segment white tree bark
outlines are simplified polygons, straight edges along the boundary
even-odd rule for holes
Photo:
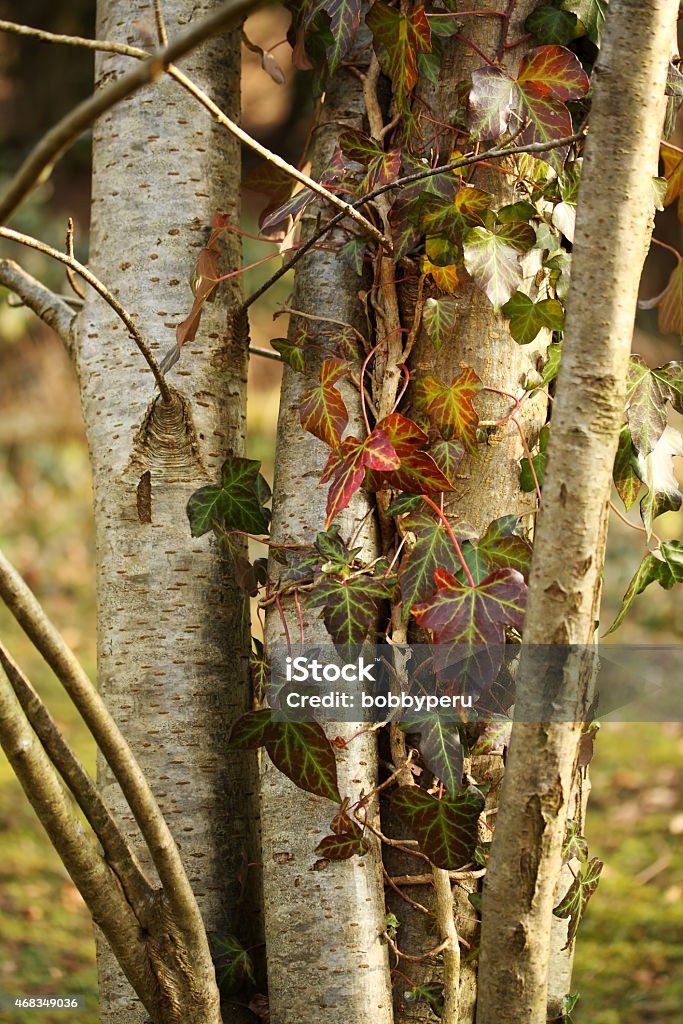
[[[651,180],[656,171],[668,60],[678,13],[678,0],[611,0],[599,60],[594,73],[594,93],[580,196],[562,363],[558,382],[544,486],[544,502],[536,536],[525,632],[527,644],[589,644],[593,638],[598,605],[611,475],[621,420],[638,285],[652,218]],[[533,671],[533,656],[522,660],[514,728],[484,895],[478,1024],[497,1024],[504,1004],[507,1024],[543,1024],[549,1011],[557,1014],[562,1007],[547,1007],[549,937],[567,808],[571,793],[581,723],[543,723],[543,677]],[[585,688],[591,667],[580,657],[567,657],[559,694],[572,699],[578,720],[585,714]]]
[[[373,838],[368,854],[345,861],[320,861],[313,850],[327,832],[335,808],[329,801],[303,793],[276,769],[264,753],[261,777],[261,806],[263,838],[264,898],[271,1024],[356,1024],[370,1020],[375,1024],[390,1024],[392,1017],[387,948],[381,937],[385,924],[380,852]],[[273,540],[284,543],[311,543],[324,525],[327,489],[318,482],[330,449],[302,429],[298,411],[304,391],[319,380],[320,359],[310,351],[305,374],[296,374],[285,366],[281,397],[273,504]],[[352,266],[333,253],[312,251],[299,265],[293,308],[363,327],[357,293],[361,284]],[[328,87],[314,146],[314,177],[324,170],[342,126],[361,127],[363,106],[360,84],[342,68]],[[374,732],[356,737],[347,751],[337,752],[340,793],[353,801],[376,785],[377,756]],[[349,540],[369,511],[368,499],[359,493],[338,520],[343,538]],[[332,642],[316,610],[304,611],[306,642]],[[358,393],[350,385],[343,391],[350,413],[351,432],[362,430]],[[363,557],[369,560],[378,553],[371,517],[355,543],[364,546]],[[268,644],[284,642],[278,612],[270,612],[265,628]],[[331,733],[349,739],[362,727],[338,722]],[[287,601],[284,607],[293,639],[298,637],[298,618]],[[304,234],[315,229],[317,206],[304,219]],[[310,332],[314,344],[322,323],[297,321]]]
[[[192,539],[184,507],[193,490],[216,479],[225,454],[243,452],[247,352],[226,330],[226,313],[238,296],[224,284],[214,305],[207,305],[196,340],[187,344],[169,381],[175,389],[171,405],[156,398],[151,375],[111,309],[90,292],[81,318],[77,362],[93,469],[98,556],[99,686],[144,769],[174,834],[209,932],[225,935],[259,917],[252,907],[247,914],[238,878],[245,858],[253,858],[255,762],[227,751],[230,723],[249,706],[247,608],[214,541]],[[185,318],[192,303],[189,280],[199,250],[206,242],[212,216],[218,209],[237,219],[239,151],[233,139],[170,80],[164,80],[125,101],[104,116],[95,128],[91,265],[130,312],[159,359],[175,343],[174,327]],[[235,35],[206,43],[181,64],[232,118],[239,113],[239,39]],[[103,1020],[110,1024],[134,1024],[145,1016],[106,947],[98,950]],[[100,0],[97,36],[140,45],[140,24],[150,24],[149,0]],[[163,7],[170,36],[214,7],[212,0],[165,0]],[[100,765],[102,793],[130,836],[138,840],[137,830],[108,770]],[[107,55],[98,60],[99,86],[122,74],[130,65],[119,56]],[[225,271],[237,265],[240,256],[233,242],[225,243]],[[239,1020],[242,1012],[234,1009],[226,1019]]]

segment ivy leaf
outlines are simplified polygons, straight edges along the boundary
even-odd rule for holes
[[[483,227],[474,227],[465,237],[463,248],[465,267],[475,282],[486,294],[495,310],[504,305],[523,284],[523,272],[519,260],[521,248],[509,235],[495,232]],[[519,226],[529,228],[528,224]]]
[[[216,977],[219,988],[224,995],[236,994],[246,983],[256,984],[252,960],[249,953],[233,934],[226,938],[220,937],[215,939],[216,955]]]
[[[273,713],[268,708],[248,712],[240,717],[232,726],[228,742],[228,746],[234,749],[256,749],[265,744]]]
[[[455,245],[459,245],[465,232],[471,227],[483,225],[483,217],[490,207],[494,198],[492,194],[471,186],[462,186],[453,193],[448,194],[426,194],[420,206],[418,225],[426,236],[436,236],[446,239]],[[457,188],[455,179],[450,187]]]
[[[471,861],[477,841],[477,822],[485,802],[482,793],[473,785],[455,794],[449,794],[438,800],[417,786],[401,786],[392,796],[391,803],[396,812],[413,831],[421,849],[435,866],[448,870],[457,870]]]
[[[563,0],[562,9],[574,13],[583,25],[589,38],[596,46],[600,47],[602,30],[606,17],[608,4],[608,0]]]
[[[325,11],[329,16],[333,43],[328,47],[326,52],[330,74],[334,73],[354,41],[360,22],[361,0],[318,0],[312,7],[308,15],[307,21],[308,25],[319,11]]]
[[[337,784],[336,761],[334,751],[322,727],[317,723],[274,722],[270,708],[246,713],[234,723],[228,743],[234,749],[255,749],[264,745],[274,765],[301,789],[340,802]]]
[[[473,405],[473,400],[482,387],[480,379],[471,368],[467,367],[449,385],[430,375],[416,381],[414,392],[414,401],[416,408],[425,411],[434,425],[440,432],[445,440],[458,439],[470,453],[476,453],[478,416]]]
[[[304,372],[305,366],[303,349],[301,336],[293,342],[284,337],[280,338],[271,339],[270,344],[280,355],[284,362],[297,372]]]
[[[569,919],[567,941],[563,949],[568,948],[573,941],[588,901],[597,888],[603,864],[598,858],[593,858],[583,866],[560,903],[554,908],[553,913],[558,918]]]
[[[549,345],[547,351],[547,360],[543,368],[541,382],[543,386],[547,386],[556,379],[559,371],[562,349],[562,342]]]
[[[450,794],[457,794],[462,787],[464,755],[457,723],[434,713],[402,721],[401,726],[404,732],[419,734],[419,747],[421,755],[428,768],[443,784]]]
[[[368,192],[380,185],[387,184],[399,176],[401,161],[401,153],[399,149],[385,151],[372,139],[364,133],[354,129],[341,134],[339,141],[342,152],[348,159],[364,165],[368,170],[361,186],[361,192]]]
[[[470,127],[472,133],[476,138],[481,140],[497,138],[505,134],[515,104],[516,96],[515,84],[502,69],[490,65],[476,70],[472,74],[472,88],[469,95]]]
[[[262,506],[270,498],[270,488],[260,473],[261,462],[253,460],[230,456],[223,462],[220,485],[207,485],[194,492],[188,501],[187,512],[193,537],[200,537],[217,526],[224,524],[227,529],[234,529],[258,535],[268,533],[269,511]]]
[[[566,829],[562,847],[562,862],[565,864],[572,860],[576,859],[584,863],[587,861],[588,849],[588,845],[585,839],[581,834],[579,825],[575,820],[568,818],[566,822]]]
[[[400,593],[404,604],[404,619],[408,618],[413,607],[435,592],[434,573],[440,567],[448,569],[454,574],[461,568],[455,549],[442,523],[425,511],[410,516],[404,523],[404,527],[415,534],[415,543],[407,559],[403,562],[399,576]]]
[[[265,748],[274,765],[296,785],[305,791],[338,802],[342,801],[338,789],[335,752],[323,729],[318,723],[310,722],[299,723],[283,721],[271,723],[267,730]]]
[[[380,430],[387,436],[397,455],[401,459],[422,447],[428,442],[428,435],[413,421],[398,413],[392,413],[378,422],[376,429]]]
[[[420,495],[406,494],[402,494],[391,502],[386,511],[389,516],[397,516],[416,511],[420,509],[424,503],[423,499]]]
[[[372,33],[376,51],[384,70],[392,80],[395,92],[404,96],[413,90],[418,81],[417,54],[431,52],[431,32],[429,23],[423,5],[417,5],[404,15],[381,0],[375,0],[366,17],[366,22]]]
[[[357,836],[352,832],[343,832],[345,833],[334,834],[324,837],[315,849],[316,854],[328,859],[337,860],[346,860],[355,855],[362,856],[369,850],[368,844],[361,836]]]
[[[419,494],[426,493],[439,493],[453,489],[451,484],[427,452],[416,450],[428,441],[428,436],[416,423],[397,413],[393,413],[381,420],[376,429],[382,430],[388,437],[400,461],[399,469],[382,474],[382,479],[375,478],[370,474],[369,485],[374,489],[378,489],[382,482],[395,489]]]
[[[622,605],[616,618],[606,635],[610,634],[618,628],[633,602],[636,596],[643,592],[651,583],[656,582],[665,589],[670,590],[677,583],[683,583],[683,542],[675,540],[663,543],[656,551],[646,554],[632,579],[622,600]]]
[[[506,625],[521,631],[526,600],[526,586],[522,574],[513,569],[498,569],[473,586],[461,583],[451,572],[439,567],[433,575],[437,590],[430,598],[413,606],[412,611],[418,626],[431,630],[436,645],[454,644],[454,649],[441,651],[436,673],[443,677],[455,664],[460,684],[469,679],[471,687],[483,693],[494,682],[502,664]]]
[[[539,332],[544,328],[554,331],[559,331],[563,329],[564,319],[564,311],[561,303],[555,299],[545,299],[534,303],[528,296],[518,290],[505,304],[502,308],[502,312],[510,319],[510,332],[515,341],[521,344],[527,344],[535,340]]]
[[[353,436],[348,437],[331,454],[320,481],[324,482],[332,481],[328,495],[326,529],[334,517],[349,504],[353,496],[363,483],[366,469],[387,473],[398,468],[400,464],[400,460],[386,433],[381,428],[377,427],[363,442]]]
[[[683,503],[683,496],[679,489],[673,466],[673,456],[683,456],[683,437],[674,427],[666,427],[652,452],[648,456],[638,455],[638,474],[649,489],[640,502],[640,509],[648,540],[651,536],[653,519],[668,511],[677,511]]]
[[[535,35],[539,43],[565,45],[581,34],[581,30],[578,25],[578,20],[575,14],[552,6],[543,6],[538,8],[528,16],[525,22],[525,29]]]
[[[652,451],[663,432],[667,421],[666,408],[669,401],[680,404],[681,390],[683,386],[683,363],[669,363],[666,367],[650,370],[641,357],[636,355],[631,357],[629,366],[628,385],[626,400],[627,418],[633,444],[637,452],[645,456]]]
[[[664,167],[664,175],[666,182],[666,190],[662,199],[662,203],[664,207],[671,205],[677,198],[679,202],[678,208],[679,220],[683,211],[683,155],[679,149],[668,143],[662,142],[660,150],[661,156]]]
[[[426,300],[423,308],[422,321],[425,330],[436,352],[440,351],[444,343],[452,338],[461,304],[455,299],[447,297],[439,299],[431,297]]]
[[[518,522],[516,515],[510,514],[497,519],[490,523],[485,533],[478,542],[476,546],[478,552],[486,558],[490,568],[510,568],[518,570],[527,580],[531,562],[532,548],[529,542],[517,534]]]
[[[665,289],[660,295],[657,303],[658,307],[658,328],[664,334],[677,333],[683,340],[683,260],[679,259],[672,273]]]
[[[420,269],[423,274],[431,276],[435,286],[442,292],[452,294],[456,292],[460,286],[460,278],[457,265],[452,263],[442,266],[432,263],[428,256],[426,255],[421,257],[420,264]]]
[[[643,484],[637,472],[637,453],[632,443],[630,430],[628,426],[624,426],[621,430],[613,471],[613,478],[616,490],[624,505],[626,511],[628,512],[635,502]]]
[[[348,412],[341,394],[333,385],[347,373],[347,366],[339,360],[329,359],[324,361],[321,369],[320,384],[306,391],[299,409],[301,426],[335,449],[340,443],[342,434],[348,422]]]
[[[319,532],[314,543],[314,547],[325,564],[323,568],[327,573],[331,569],[339,573],[346,571],[351,566],[356,556],[362,550],[361,546],[350,550],[340,536],[339,525],[333,525],[326,531]]]
[[[443,1017],[445,999],[444,994],[444,985],[440,983],[430,983],[421,985],[414,985],[404,993],[404,999],[406,1003],[424,1003],[428,1005],[436,1017],[441,1018]]]
[[[379,602],[390,596],[392,586],[388,581],[367,576],[360,576],[345,580],[335,577],[327,576],[320,579],[308,597],[307,604],[311,607],[323,607],[323,619],[326,627],[336,646],[343,647],[362,644],[372,629],[376,626]]]
[[[531,469],[532,464],[538,483],[539,488],[543,485],[547,446],[549,435],[549,428],[544,425],[539,434],[539,452],[533,456],[530,464],[529,459],[525,457],[520,460],[520,487],[526,494],[535,491],[536,487],[536,482],[534,479],[534,474]]]
[[[569,50],[561,45],[542,46],[532,50],[523,57],[520,63],[517,79],[518,86],[526,93],[530,92],[542,97],[546,96],[563,102],[581,99],[589,90],[589,80],[578,58]]]
[[[450,440],[441,440],[434,443],[429,449],[429,453],[439,469],[448,480],[452,489],[456,487],[457,474],[465,454],[465,449],[458,441]]]

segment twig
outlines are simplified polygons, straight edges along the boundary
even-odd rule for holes
[[[74,223],[72,217],[68,217],[65,245],[65,250],[67,255],[72,259],[74,258]],[[73,270],[70,266],[66,266],[66,275],[70,286],[76,295],[81,301],[85,300],[85,294],[80,287]]]
[[[434,882],[432,874],[424,874],[416,875],[406,874],[399,876],[393,876],[392,880],[398,885],[416,886],[423,885],[430,885]],[[447,872],[451,880],[457,882],[471,880],[475,880],[484,876],[487,873],[485,867],[480,869],[451,871]]]
[[[126,310],[100,280],[87,268],[74,258],[34,238],[7,228],[0,227],[0,236],[19,243],[50,256],[72,269],[87,281],[114,310],[123,322],[153,374],[163,400],[167,403],[172,403],[172,393],[156,359]]]
[[[6,674],[28,721],[39,739],[47,755],[72,793],[101,844],[108,864],[115,872],[138,919],[143,923],[145,909],[153,893],[153,888],[140,866],[134,853],[86,770],[60,732],[57,725],[30,682],[0,642],[0,663]]]
[[[250,345],[248,350],[250,354],[275,361],[281,362],[283,361],[279,353],[273,350]]]
[[[0,596],[29,639],[47,662],[72,699],[119,784],[148,847],[171,910],[175,913],[178,926],[184,929],[194,954],[204,959],[206,936],[198,907],[175,842],[149,785],[135,757],[100,695],[24,581],[4,555],[0,551]]]
[[[260,0],[229,0],[204,18],[193,23],[166,47],[158,49],[138,66],[102,88],[74,108],[42,137],[13,177],[0,197],[0,223],[7,220],[43,176],[45,171],[60,157],[97,118],[119,102],[157,79],[167,65],[183,56],[212,35],[236,25],[258,4]]]
[[[408,175],[381,186],[362,196],[351,205],[357,208],[385,193],[412,183],[426,179],[435,175],[475,164],[485,160],[502,159],[524,153],[539,153],[571,144],[584,138],[584,133],[580,132],[557,140],[551,143],[534,143],[513,147],[495,147],[483,153],[462,158],[447,164],[441,165]],[[339,213],[335,215],[317,230],[278,271],[245,300],[244,309],[248,308],[299,262],[302,257],[326,234],[342,220],[343,214]]]
[[[449,940],[445,940],[433,949],[421,955],[410,955],[403,952],[399,949],[394,941],[385,930],[382,935],[398,958],[412,962],[422,962],[439,954],[447,947]]]
[[[460,951],[458,934],[455,922],[451,882],[448,871],[444,870],[432,865],[435,899],[435,916],[439,934],[443,936],[443,967],[444,1005],[441,1017],[442,1024],[457,1024],[460,999]]]
[[[383,874],[386,884],[393,890],[409,905],[420,912],[432,918],[431,912],[421,904],[410,897],[402,890],[399,887],[383,866],[382,867]],[[430,878],[431,882],[431,876],[424,876]]]
[[[153,0],[154,13],[158,36],[160,44],[165,47],[168,45],[168,38],[163,13],[161,0]]]
[[[56,332],[63,342],[69,353],[73,354],[73,340],[71,327],[75,314],[64,299],[54,293],[30,275],[12,260],[0,260],[0,284],[15,293],[27,307]]]

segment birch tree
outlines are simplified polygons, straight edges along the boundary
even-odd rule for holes
[[[78,704],[102,751],[97,789],[64,744],[20,668],[0,651],[8,683],[0,692],[3,746],[102,932],[99,960],[105,1020],[239,1021],[250,1011],[277,1024],[441,1019],[445,1022],[568,1019],[571,943],[600,871],[581,834],[585,792],[577,783],[577,745],[590,725],[569,657],[564,684],[577,709],[570,725],[527,716],[538,687],[522,643],[589,644],[598,609],[611,472],[627,511],[638,498],[648,540],[655,516],[682,503],[670,466],[681,440],[666,425],[666,406],[682,409],[681,363],[651,369],[627,355],[638,280],[654,206],[680,197],[678,151],[663,144],[665,180],[651,185],[667,89],[670,126],[681,88],[668,58],[679,6],[672,0],[612,2],[568,0],[498,4],[293,3],[289,43],[317,98],[310,147],[297,168],[262,148],[237,125],[237,38],[203,41],[249,6],[233,2],[197,17],[196,4],[101,0],[97,43],[100,87],[93,97],[37,145],[0,200],[4,220],[67,142],[95,118],[93,226],[89,267],[51,251],[87,282],[79,313],[6,260],[0,279],[60,333],[75,357],[93,463],[98,540],[99,676],[104,704],[8,563],[0,562],[0,593]],[[368,722],[282,715],[278,660],[316,645],[344,660],[376,648],[404,696],[424,673],[430,694],[464,709],[472,696],[478,716],[409,713]],[[244,392],[250,308],[290,268],[295,276],[287,337],[272,339],[284,366],[273,492],[244,450]],[[261,153],[271,195],[260,228],[295,239],[276,275],[244,301],[219,272],[240,262],[227,228],[238,224],[235,138]],[[681,544],[674,541],[646,553],[618,620],[645,586],[681,581]],[[261,866],[269,996],[258,990],[250,954],[259,930],[259,906],[246,901]],[[221,1008],[208,937],[223,936],[234,983]],[[83,843],[56,776],[67,784],[101,843],[104,858]],[[681,324],[680,259],[659,307],[663,325]],[[162,49],[150,60],[129,27],[151,12]],[[249,640],[246,595],[257,596],[265,629]],[[254,854],[256,757],[260,747],[261,852]],[[265,543],[269,559],[247,560],[244,535]],[[39,248],[41,244],[3,226],[0,236]],[[273,55],[247,40],[277,77]],[[558,523],[573,555],[557,550]],[[182,283],[194,265],[194,297]]]

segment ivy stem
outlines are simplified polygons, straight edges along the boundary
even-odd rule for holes
[[[461,33],[456,33],[454,37],[468,46],[489,66],[496,67],[496,63],[492,60],[468,37]]]
[[[302,649],[305,644],[304,621],[301,603],[298,589],[294,589],[293,595],[298,617],[300,642]]]
[[[465,560],[459,543],[446,516],[436,503],[426,494],[422,494],[421,498],[428,503],[435,512],[445,527],[454,547],[470,587],[475,588],[475,583],[470,570]]]
[[[630,521],[619,509],[614,503],[610,501],[610,508],[623,523],[635,530],[643,533],[647,533],[645,527]],[[661,538],[652,531],[651,532],[651,537],[661,546]]]
[[[282,606],[282,604],[279,593],[276,593],[275,598],[275,604],[279,614],[288,649],[289,656],[291,657],[292,653],[291,637],[285,615]]]
[[[512,413],[509,417],[517,428],[520,438],[529,466],[534,482],[534,486],[539,506],[540,507],[542,501],[541,490],[528,443],[522,427],[519,422]]]

